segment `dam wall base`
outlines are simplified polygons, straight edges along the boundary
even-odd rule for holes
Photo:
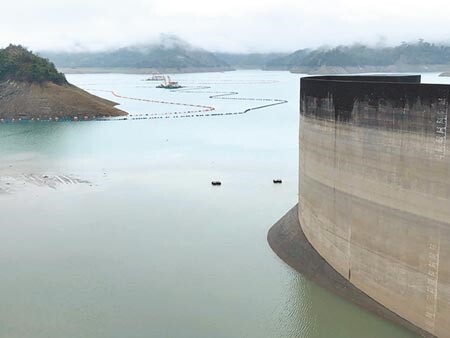
[[[435,336],[407,321],[370,297],[366,294],[356,287],[334,269],[313,247],[306,237],[299,222],[298,213],[298,204],[290,210],[270,229],[267,237],[269,245],[276,254],[286,263],[294,269],[310,280],[329,291],[352,302],[353,303],[375,314],[396,324],[404,327],[426,338],[435,338]]]

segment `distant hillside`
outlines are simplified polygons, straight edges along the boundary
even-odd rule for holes
[[[234,68],[243,69],[261,69],[265,68],[267,64],[273,60],[281,58],[289,55],[285,53],[251,53],[247,54],[241,53],[215,53],[216,56]]]
[[[376,48],[358,44],[350,46],[340,46],[328,49],[322,48],[308,51],[302,50],[296,52],[286,57],[274,60],[269,64],[274,65],[286,65],[288,69],[294,72],[317,73],[349,72],[392,71],[408,71],[445,70],[449,68],[450,62],[450,46],[432,44],[422,41],[410,44],[404,43],[395,47]]]
[[[61,69],[74,68],[94,68],[99,69],[103,68],[112,69],[116,68],[125,69],[145,69],[145,71],[174,72],[209,71],[216,71],[231,70],[231,67],[225,62],[212,53],[198,48],[193,47],[178,38],[169,36],[165,36],[159,43],[145,46],[134,46],[108,51],[92,53],[87,52],[83,53],[72,53],[42,52],[41,54],[55,63],[57,67]]]
[[[35,55],[21,46],[11,45],[4,49],[0,49],[0,120],[34,119],[47,120],[56,118],[71,119],[88,119],[100,116],[115,116],[126,115],[126,113],[115,108],[116,103],[97,97],[68,83],[64,75],[58,72],[53,64],[47,60]]]
[[[240,69],[287,70],[292,72],[305,73],[350,73],[375,72],[448,71],[450,67],[450,46],[429,43],[422,40],[414,43],[406,43],[393,47],[371,47],[360,44],[348,46],[338,46],[333,48],[301,49],[290,54],[280,53],[214,53],[194,47],[174,36],[168,35],[163,35],[158,43],[148,45],[132,46],[109,51],[92,53],[86,52],[82,53],[42,52],[41,54],[55,63],[58,68],[66,73],[81,72],[106,72],[149,73],[153,72],[170,73],[221,71]]]
[[[290,54],[281,56],[268,61],[265,65],[265,69],[270,70],[287,70],[291,69],[301,63],[306,56],[310,51],[306,49],[302,49]]]

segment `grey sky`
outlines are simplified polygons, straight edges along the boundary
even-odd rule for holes
[[[62,49],[95,50],[138,43],[154,42],[161,33],[169,33],[177,35],[193,44],[207,49],[245,52],[252,51],[290,51],[301,48],[353,43],[357,42],[393,44],[423,38],[430,41],[450,42],[450,27],[449,22],[450,0],[334,0],[221,0],[127,0],[123,1],[99,0],[2,0],[0,15],[0,47],[11,43],[21,43],[35,50],[50,49]]]

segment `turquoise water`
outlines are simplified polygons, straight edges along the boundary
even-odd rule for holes
[[[0,125],[0,174],[3,179],[4,192],[0,194],[0,224],[1,228],[0,265],[2,272],[0,279],[0,338],[106,337],[252,337],[357,338],[416,337],[405,330],[368,313],[312,284],[280,261],[270,249],[266,240],[267,230],[297,202],[298,146],[298,106],[299,76],[282,72],[238,71],[229,73],[177,75],[174,79],[189,86],[211,86],[203,91],[240,92],[236,97],[286,99],[288,103],[239,115],[191,118],[168,118],[162,113],[178,111],[183,107],[119,98],[101,90],[112,90],[123,96],[214,106],[219,113],[242,111],[259,103],[254,101],[210,99],[208,93],[172,92],[148,87],[156,84],[142,81],[146,76],[113,74],[99,75],[69,75],[68,80],[96,94],[120,103],[120,108],[135,115],[155,113],[164,118],[149,120],[43,123],[13,123]],[[49,185],[36,183],[29,175],[78,178],[81,183]],[[211,180],[222,180],[222,187],[211,187]],[[283,178],[283,185],[273,185],[273,178]]]

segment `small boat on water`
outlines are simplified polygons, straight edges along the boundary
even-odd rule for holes
[[[222,183],[219,181],[213,181],[210,183],[214,186],[221,186]]]
[[[273,182],[275,184],[282,184],[282,180],[280,179],[274,179]]]
[[[170,76],[164,76],[164,82],[156,87],[156,88],[171,89],[178,89],[183,87],[177,82],[171,80]]]

